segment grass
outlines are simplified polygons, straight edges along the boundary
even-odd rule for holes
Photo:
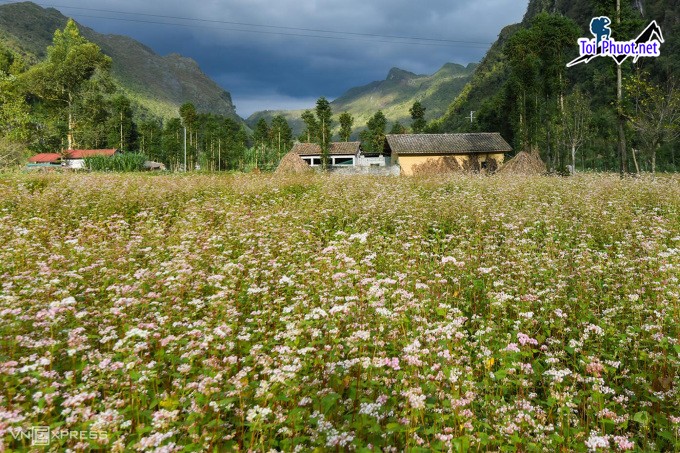
[[[456,177],[452,179],[424,179],[308,176],[92,174],[36,175],[0,175],[0,284],[0,447],[19,450],[30,449],[30,439],[15,440],[13,434],[36,425],[98,434],[96,439],[52,439],[52,448],[160,451],[298,450],[419,451],[636,451],[677,450],[680,446],[678,352],[680,305],[680,179],[676,176],[622,180],[608,175],[582,175],[572,178]]]

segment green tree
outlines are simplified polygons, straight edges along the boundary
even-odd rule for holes
[[[305,110],[301,116],[302,119],[305,124],[305,129],[298,139],[302,142],[311,143],[316,142],[319,134],[319,125],[315,116],[313,112],[309,110]]]
[[[510,37],[504,49],[511,72],[504,99],[513,103],[507,107],[514,113],[519,147],[538,154],[539,140],[543,138],[545,147],[556,161],[557,155],[554,151],[556,142],[555,125],[560,117],[559,113],[563,107],[563,95],[566,84],[565,74],[568,49],[573,49],[575,43],[580,34],[579,28],[572,20],[560,15],[551,15],[543,13],[533,18],[530,27],[521,30]]]
[[[361,132],[360,136],[363,143],[363,146],[367,153],[377,154],[382,153],[384,147],[385,133],[387,124],[387,120],[381,110],[378,110],[369,120],[367,124],[367,129]]]
[[[284,116],[279,114],[275,116],[272,120],[270,135],[272,143],[277,151],[277,161],[280,160],[281,156],[286,153],[291,149],[293,143],[292,136],[292,131]]]
[[[184,128],[180,118],[173,118],[166,122],[163,129],[162,144],[162,153],[159,158],[169,169],[176,170],[180,168],[183,163],[183,136]]]
[[[347,112],[343,112],[339,117],[340,128],[340,132],[339,134],[342,141],[349,142],[354,122],[354,118],[351,114]]]
[[[669,80],[665,88],[649,81],[649,75],[645,72],[639,72],[627,79],[626,89],[633,101],[632,112],[629,116],[631,123],[646,154],[650,157],[652,174],[656,172],[657,151],[664,144],[676,140],[680,135],[680,96],[673,80]]]
[[[406,128],[398,121],[393,124],[391,129],[390,130],[390,134],[405,134],[406,132]]]
[[[409,111],[412,121],[411,126],[413,134],[418,134],[422,133],[426,126],[426,122],[424,118],[426,109],[427,108],[423,107],[419,101],[415,101]]]
[[[332,112],[330,104],[325,97],[321,97],[317,100],[316,107],[316,113],[318,128],[318,144],[320,145],[321,151],[322,168],[325,170],[328,168],[330,160],[330,146],[331,138],[332,116]]]
[[[83,89],[87,86],[86,82],[93,78],[97,72],[108,72],[111,65],[111,59],[103,54],[97,45],[88,41],[80,35],[78,28],[73,20],[69,20],[64,30],[57,30],[54,35],[53,43],[47,50],[47,60],[31,68],[23,78],[30,92],[34,94],[57,109],[60,115],[66,118],[68,148],[72,150],[76,143],[74,132],[76,128],[75,108]]]
[[[264,118],[260,118],[255,127],[253,132],[254,164],[255,168],[258,168],[260,158],[264,159],[270,138],[270,130],[269,126]]]
[[[139,132],[138,141],[140,154],[147,156],[151,161],[163,161],[162,152],[162,140],[163,134],[161,121],[157,118],[149,118],[139,123]],[[166,168],[170,168],[168,163]]]
[[[572,175],[576,170],[576,153],[588,138],[590,133],[590,125],[591,117],[590,102],[582,92],[578,89],[565,99],[562,115],[561,130],[564,144],[570,149],[571,159],[571,169]]]
[[[123,151],[131,151],[136,147],[137,133],[137,127],[133,119],[133,113],[130,100],[125,95],[119,95],[111,99],[111,111],[108,124],[108,140],[109,146],[114,146]]]

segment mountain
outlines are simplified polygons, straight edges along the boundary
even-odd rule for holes
[[[503,90],[509,77],[509,70],[506,64],[503,48],[508,39],[518,31],[529,27],[532,20],[541,13],[558,14],[574,20],[582,29],[582,37],[590,36],[589,27],[590,21],[593,17],[600,16],[603,12],[593,0],[530,0],[527,10],[522,22],[504,28],[457,99],[450,105],[445,115],[434,123],[435,128],[443,132],[466,132],[485,127],[484,123],[469,124],[469,111],[476,111],[479,115],[497,119],[507,117],[507,111],[491,111],[498,106],[493,100],[504,95]],[[663,0],[629,0],[624,11],[632,22],[638,21],[640,27],[625,31],[627,36],[613,36],[619,40],[634,38],[653,18],[661,25],[666,41],[662,46],[662,54],[660,58],[640,62],[639,65],[650,71],[655,76],[677,73],[680,69],[680,2]],[[607,81],[611,79],[613,73],[611,61],[596,61],[587,65],[571,68],[567,73],[569,86],[573,87],[577,85],[591,96],[593,107],[606,107],[612,102],[614,86]],[[508,130],[497,130],[508,138],[512,138],[512,132]],[[495,129],[510,128],[506,122]],[[575,57],[577,47],[575,42],[573,52]]]
[[[341,113],[347,111],[355,117],[354,129],[364,128],[368,119],[381,109],[390,122],[399,121],[403,124],[411,123],[409,109],[416,100],[426,107],[426,119],[431,120],[444,114],[449,104],[456,97],[471,78],[477,65],[472,63],[467,66],[452,63],[448,63],[432,75],[420,75],[398,68],[392,68],[385,79],[350,89],[330,103],[336,118]],[[305,128],[300,118],[302,110],[297,111],[270,111],[256,112],[245,121],[253,128],[260,118],[270,119],[279,113],[284,115],[297,135]],[[315,107],[310,104],[310,110]]]
[[[194,60],[175,54],[161,57],[148,47],[129,37],[117,35],[105,35],[78,24],[82,35],[99,46],[103,52],[113,59],[112,77],[132,101],[153,114],[166,118],[177,117],[180,104],[191,101],[200,113],[214,113],[238,119],[230,94],[205,75]],[[36,63],[45,57],[47,47],[51,45],[54,32],[64,27],[68,19],[54,8],[43,8],[31,2],[0,5],[0,40],[8,47],[21,55],[30,63]]]

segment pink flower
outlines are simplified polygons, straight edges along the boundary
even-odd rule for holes
[[[520,352],[520,350],[517,344],[518,343],[509,343],[507,347],[506,346],[505,351],[512,352]]]
[[[392,358],[385,358],[385,366],[389,367],[395,370],[400,370],[399,359],[400,358],[394,357]]]
[[[538,345],[538,341],[537,340],[532,338],[525,334],[520,332],[517,336],[519,343],[523,346],[527,344],[534,345]]]

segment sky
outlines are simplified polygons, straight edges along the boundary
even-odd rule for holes
[[[391,68],[396,67],[419,74],[432,74],[448,62],[463,64],[480,61],[503,27],[521,21],[529,0],[314,0],[145,0],[56,0],[52,3],[37,1],[39,5],[52,7],[101,33],[129,35],[161,54],[178,53],[196,60],[204,72],[231,94],[238,114],[244,118],[259,110],[312,108],[317,98],[323,96],[331,100],[353,87],[384,79]]]

